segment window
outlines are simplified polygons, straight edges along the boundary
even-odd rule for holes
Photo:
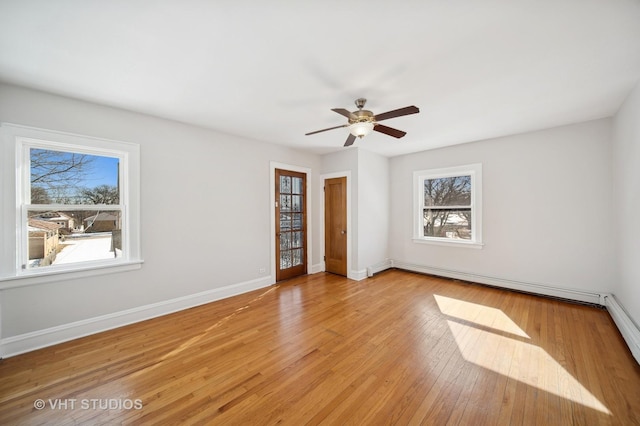
[[[2,180],[4,217],[2,223],[3,255],[0,261],[0,282],[77,272],[132,269],[130,265],[140,265],[139,218],[139,145],[4,124],[1,131],[4,137],[2,164],[6,171],[15,170],[13,176],[8,172],[3,173]]]
[[[482,243],[481,232],[481,164],[470,165],[440,169],[418,171],[414,172],[414,242],[454,244],[481,247]]]

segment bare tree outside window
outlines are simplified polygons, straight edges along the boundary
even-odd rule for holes
[[[28,268],[110,259],[122,256],[122,213],[120,205],[119,174],[119,158],[68,151],[45,149],[38,147],[29,147],[30,171],[30,208],[27,212],[28,248]]]
[[[47,201],[62,204],[71,204],[78,186],[92,174],[95,156],[80,153],[55,151],[51,150],[32,148],[30,152],[30,173],[32,204],[43,204]]]
[[[424,179],[424,206],[423,210],[424,226],[424,237],[431,237],[461,239],[471,239],[471,175],[458,176],[430,179]]]
[[[93,188],[82,188],[78,190],[78,194],[82,199],[83,203],[90,204],[119,204],[119,193],[117,187],[108,185],[100,185]]]
[[[30,148],[30,166],[31,204],[119,204],[119,190],[117,186],[103,183],[97,184],[107,177],[112,181],[118,181],[111,177],[117,175],[117,165],[106,171],[102,163],[109,158],[74,152],[66,152],[34,148]],[[90,186],[93,182],[98,183],[94,186]]]

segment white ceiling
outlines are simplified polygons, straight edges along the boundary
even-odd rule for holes
[[[0,81],[7,82],[189,123],[233,134],[322,153],[342,149],[348,130],[338,129],[307,137],[306,132],[343,124],[347,120],[329,108],[355,109],[354,100],[359,97],[368,98],[367,109],[379,113],[409,105],[419,106],[421,113],[389,120],[383,123],[409,133],[400,140],[376,132],[356,142],[356,146],[389,156],[604,117],[613,115],[640,77],[640,0],[526,0],[322,1],[158,0],[154,1],[112,0],[0,0]]]

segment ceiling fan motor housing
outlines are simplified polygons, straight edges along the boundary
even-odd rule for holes
[[[359,123],[364,122],[368,122],[375,123],[375,117],[372,111],[366,110],[361,110],[356,111],[352,112],[349,118],[349,124]]]

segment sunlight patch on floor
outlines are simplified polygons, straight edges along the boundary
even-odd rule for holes
[[[434,295],[440,311],[444,314],[485,327],[508,333],[525,338],[530,338],[517,324],[502,311],[498,309],[460,300],[438,295]]]
[[[514,335],[528,338],[527,334],[500,310],[442,296],[434,295],[437,303],[443,313],[453,319],[447,320],[449,328],[464,359],[469,362],[550,393],[610,415],[612,414],[604,405],[542,348],[524,340],[503,335],[491,330],[498,330]]]

